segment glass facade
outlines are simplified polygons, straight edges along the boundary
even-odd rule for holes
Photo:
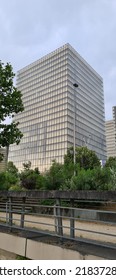
[[[90,149],[95,150],[100,159],[106,159],[105,128],[104,107],[103,88],[103,83],[102,79],[72,47],[68,44],[64,45],[64,46],[49,54],[21,70],[17,74],[17,87],[23,93],[24,112],[20,113],[15,116],[15,120],[20,122],[19,127],[23,134],[24,135],[19,145],[11,144],[9,155],[9,160],[13,161],[20,171],[21,170],[23,162],[31,161],[32,165],[32,168],[38,167],[41,172],[48,169],[55,158],[57,162],[63,162],[63,159],[68,147],[73,145],[74,137],[74,117],[75,119],[75,133],[76,145],[79,146],[87,145]],[[78,88],[74,88],[73,84],[78,82]]]

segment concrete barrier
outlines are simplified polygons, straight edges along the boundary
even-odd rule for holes
[[[74,217],[81,218],[79,219],[92,220],[101,221],[112,222],[116,223],[116,212],[104,211],[96,210],[82,209],[78,210],[80,209],[76,209],[74,212]]]
[[[35,240],[27,239],[24,237],[14,236],[16,235],[1,232],[0,235],[0,250],[2,250],[1,253],[0,260],[3,255],[3,259],[13,259],[13,253],[14,255],[14,260],[16,256],[16,255],[20,255],[24,257],[26,257],[33,260],[82,260],[95,260],[102,259],[100,260],[107,259],[115,259],[116,257],[116,250],[111,250],[107,248],[101,247],[103,246],[98,246],[95,248],[96,245],[87,244],[83,245],[81,243],[81,245],[77,243],[74,250],[74,244],[72,250],[71,247],[72,246],[70,242],[66,244],[64,248],[60,245],[56,245],[48,244],[48,243]],[[8,254],[11,253],[12,257]],[[5,252],[4,254],[2,253]]]
[[[63,248],[49,244],[44,243],[40,242],[36,243],[38,242],[32,240],[28,240],[27,243],[26,257],[34,260],[38,259],[39,260],[88,260],[94,259],[92,260],[100,259],[104,259],[98,256],[87,254],[84,255],[77,251],[72,250]]]
[[[0,232],[0,249],[16,254],[20,255],[25,256],[26,240],[25,238],[21,238],[18,236],[10,234]]]

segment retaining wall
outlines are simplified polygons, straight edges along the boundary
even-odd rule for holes
[[[0,259],[12,259],[16,259],[16,255],[20,255],[27,258],[34,260],[83,260],[112,259],[116,259],[116,250],[111,248],[105,247],[101,245],[90,244],[78,242],[74,244],[68,241],[65,245],[65,247],[62,247],[62,245],[56,245],[44,242],[41,242],[41,240],[34,240],[23,237],[18,236],[11,234],[1,232],[0,235]]]

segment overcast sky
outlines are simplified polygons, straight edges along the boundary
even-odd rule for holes
[[[20,69],[59,47],[66,43],[70,43],[87,62],[103,77],[104,85],[105,111],[106,119],[112,119],[112,106],[116,106],[116,0],[0,0],[0,59],[4,62],[10,62],[12,65],[15,73]]]

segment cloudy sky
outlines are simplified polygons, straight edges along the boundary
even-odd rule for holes
[[[0,0],[0,59],[4,62],[10,62],[12,65],[15,73],[20,69],[43,56],[66,43],[70,43],[87,62],[103,77],[104,83],[105,113],[107,120],[112,118],[112,106],[116,106],[116,0],[4,0]]]

